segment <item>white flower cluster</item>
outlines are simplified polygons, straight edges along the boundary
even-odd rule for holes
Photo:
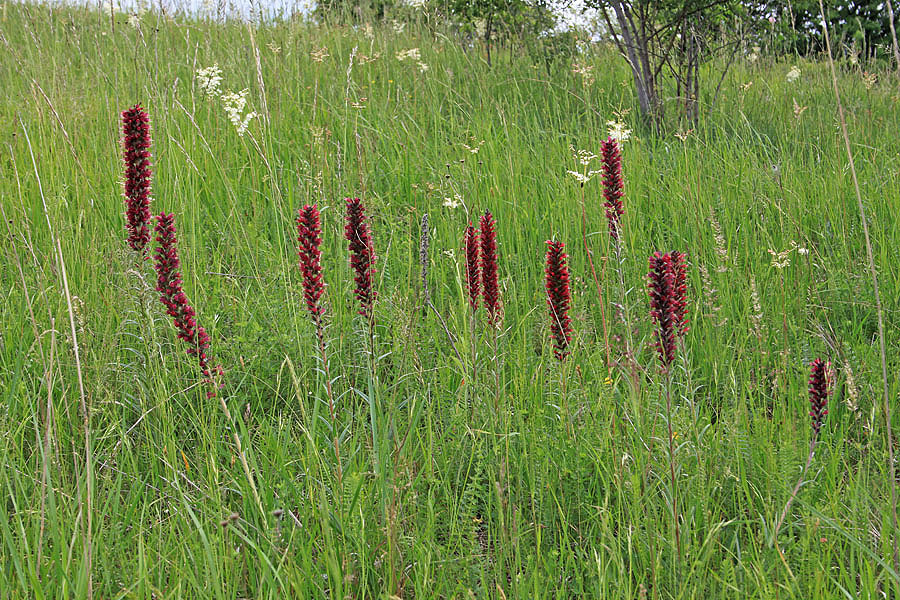
[[[246,131],[250,121],[258,115],[253,111],[243,114],[247,100],[246,98],[249,90],[245,88],[239,92],[230,92],[222,95],[222,100],[224,109],[227,114],[229,119],[234,125],[239,136],[243,136]]]
[[[584,172],[580,172],[572,170],[567,170],[567,173],[574,177],[579,184],[583,186],[602,171],[598,170],[588,170],[590,163],[598,156],[589,150],[577,150],[570,145],[570,150],[578,163],[584,167]]]
[[[795,65],[786,73],[786,80],[788,83],[792,83],[796,81],[800,77],[801,73],[800,69]]]
[[[408,59],[416,61],[420,61],[421,59],[420,52],[418,48],[413,48],[401,51],[396,54],[397,61],[404,61]]]
[[[452,210],[458,208],[462,202],[462,198],[460,194],[456,193],[453,197],[445,197],[442,204],[443,206]]]
[[[396,54],[396,59],[399,61],[411,60],[416,62],[420,72],[424,73],[429,70],[429,66],[421,60],[420,52],[418,48],[413,48],[401,51]]]
[[[219,96],[220,90],[220,85],[222,81],[222,71],[218,64],[216,63],[211,66],[197,70],[196,75],[197,84],[204,93],[209,97]]]
[[[608,133],[609,137],[610,137],[621,143],[629,139],[631,136],[632,131],[628,129],[626,123],[619,121],[609,120],[611,121],[607,121]]]
[[[251,120],[259,115],[255,112],[244,113],[247,103],[248,88],[237,92],[222,93],[221,86],[223,79],[221,67],[216,63],[211,66],[196,70],[196,77],[197,85],[208,98],[220,97],[225,111],[229,119],[234,125],[239,136],[243,136],[247,129]]]

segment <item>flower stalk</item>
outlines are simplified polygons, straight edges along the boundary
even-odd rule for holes
[[[204,328],[197,325],[195,311],[189,304],[183,289],[177,246],[177,233],[173,214],[163,212],[158,215],[155,229],[157,246],[154,256],[157,275],[157,291],[161,294],[160,299],[178,332],[178,337],[188,344],[187,354],[196,356],[205,382],[210,386],[207,398],[218,397],[220,406],[231,430],[236,452],[241,462],[244,472],[261,515],[265,515],[262,503],[233,419],[223,395],[216,392],[222,385],[215,382],[224,374],[220,365],[210,366],[212,362],[208,354],[210,343],[209,337]]]
[[[808,387],[808,394],[810,405],[811,426],[813,430],[813,434],[811,438],[806,462],[800,477],[795,485],[781,514],[775,526],[774,533],[774,538],[776,545],[778,533],[790,508],[798,493],[813,458],[819,434],[828,413],[827,406],[828,397],[831,393],[830,370],[830,364],[817,358],[811,363]]]
[[[354,280],[355,286],[354,293],[360,305],[359,314],[364,317],[368,325],[369,349],[370,354],[369,359],[374,372],[375,349],[374,344],[374,305],[377,297],[377,293],[374,286],[375,266],[376,257],[368,218],[365,212],[365,208],[360,198],[346,198],[345,236],[347,240],[350,257],[350,265],[354,273]]]
[[[333,437],[332,442],[336,463],[336,476],[338,488],[342,490],[342,466],[337,421],[337,407],[332,385],[328,363],[325,329],[325,310],[321,303],[325,288],[324,280],[322,275],[321,256],[322,230],[319,210],[317,204],[303,206],[298,212],[296,223],[298,234],[298,251],[304,297],[306,307],[316,329],[319,355],[323,370]]]
[[[671,365],[675,358],[679,342],[687,331],[686,310],[686,254],[675,251],[668,253],[655,252],[649,259],[649,276],[650,316],[655,325],[656,347],[664,380],[670,473],[670,479],[672,491],[673,515],[677,556],[680,563],[681,559],[680,526],[679,522],[677,481],[675,475],[675,459],[674,436],[672,425],[672,389]]]

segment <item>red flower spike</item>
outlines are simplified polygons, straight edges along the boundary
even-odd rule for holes
[[[609,225],[609,234],[615,242],[619,237],[619,226],[621,218],[624,213],[624,206],[622,200],[624,193],[624,187],[621,164],[621,156],[618,141],[610,136],[601,146],[602,179],[603,193],[605,200],[606,217]]]
[[[478,234],[470,222],[466,228],[464,234],[465,257],[466,263],[466,287],[468,294],[470,306],[474,312],[478,307],[478,299],[480,292],[479,263],[479,243]]]
[[[359,198],[346,198],[346,214],[345,237],[349,241],[350,264],[355,273],[355,288],[354,292],[360,304],[359,313],[371,321],[373,314],[374,305],[377,295],[374,288],[375,263],[376,257],[370,229],[364,207]]]
[[[551,337],[554,344],[554,355],[559,360],[563,360],[569,353],[568,347],[571,340],[571,320],[568,314],[571,302],[571,297],[569,283],[569,272],[566,262],[567,256],[564,251],[564,243],[557,241],[547,241],[546,263],[545,270],[545,284],[550,317]]]
[[[815,433],[818,434],[828,413],[827,404],[828,397],[830,393],[829,379],[828,375],[829,365],[820,359],[816,358],[811,365],[811,371],[808,390],[811,409],[809,414],[812,419],[812,427]]]
[[[486,211],[480,220],[480,243],[481,261],[482,291],[485,306],[488,312],[488,323],[494,326],[499,325],[500,309],[498,274],[498,262],[496,238],[496,223],[490,211]]]
[[[686,267],[684,261],[685,255],[679,252],[667,253],[656,252],[649,258],[649,281],[648,290],[650,298],[650,315],[656,326],[656,339],[655,346],[659,355],[663,370],[667,371],[675,358],[679,340],[687,330],[686,321]]]
[[[173,214],[160,213],[157,217],[157,223],[155,229],[157,246],[154,256],[155,268],[157,272],[157,291],[161,294],[160,299],[177,330],[179,338],[187,344],[187,353],[192,356],[196,356],[202,373],[207,381],[211,382],[213,375],[221,375],[222,371],[221,366],[210,367],[211,360],[209,356],[210,339],[205,329],[197,324],[195,311],[190,305],[184,292],[177,249],[177,237]],[[210,392],[208,396],[213,397],[216,392]]]
[[[672,251],[671,255],[672,267],[674,275],[673,304],[673,314],[675,318],[675,327],[679,336],[683,336],[688,332],[686,293],[686,288],[687,268],[686,264],[687,254],[677,251]]]
[[[318,326],[324,314],[324,309],[320,304],[320,300],[324,292],[325,287],[322,274],[320,246],[322,242],[320,216],[317,205],[305,205],[299,210],[296,222],[298,237],[300,266],[306,306],[314,322]]]
[[[149,117],[139,104],[121,113],[123,136],[123,149],[125,168],[125,179],[124,192],[126,208],[126,229],[128,233],[127,242],[132,249],[142,254],[146,255],[146,248],[150,241],[150,192],[152,172],[150,166],[150,147],[151,143]]]

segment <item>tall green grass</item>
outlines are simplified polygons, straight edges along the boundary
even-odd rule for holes
[[[785,81],[792,61],[741,63],[731,70],[700,128],[655,137],[640,129],[628,71],[619,57],[603,46],[580,58],[594,65],[595,83],[586,83],[563,61],[547,69],[508,49],[488,68],[480,51],[426,28],[324,28],[297,21],[253,27],[142,15],[139,28],[87,11],[5,3],[0,11],[0,206],[4,223],[0,336],[0,598],[66,598],[87,596],[85,537],[87,478],[77,373],[84,377],[93,450],[92,586],[96,598],[473,597],[521,598],[866,597],[900,592],[899,574],[892,571],[887,452],[877,400],[880,381],[875,316],[861,230],[824,63],[802,61],[799,81]],[[140,101],[151,115],[154,148],[154,211],[176,212],[185,287],[226,371],[225,395],[234,423],[205,395],[196,370],[156,300],[152,267],[125,252],[118,112]],[[882,284],[891,372],[897,371],[900,121],[896,82],[886,70],[876,82],[848,63],[840,79]],[[690,253],[690,330],[676,375],[673,407],[683,560],[675,552],[664,416],[644,289],[648,254],[672,248]],[[613,365],[606,365],[600,308],[581,243],[581,190],[567,171],[578,169],[571,149],[598,150],[611,119],[636,130],[623,147],[627,207],[622,227],[624,291],[617,284],[597,178],[585,186],[590,245],[602,277]],[[322,208],[330,370],[339,400],[343,479],[337,486],[323,379],[312,326],[302,304],[293,218],[307,201]],[[489,208],[498,220],[504,323],[498,339],[502,410],[495,411],[491,333],[482,323],[470,335],[461,244],[463,227]],[[343,197],[362,195],[372,213],[378,260],[377,361],[369,368],[364,325],[355,311],[342,224]],[[544,240],[556,237],[571,250],[575,333],[574,354],[561,366],[552,358],[542,281]],[[808,362],[818,356],[831,358],[838,376],[812,469],[775,543],[771,532],[801,468],[811,433],[805,392]],[[223,69],[223,91],[248,90],[248,109],[261,113],[240,137],[217,100],[197,89],[195,72],[216,62]],[[434,312],[422,313],[417,226],[426,211],[432,227],[431,294],[464,360],[477,347],[477,377],[458,359]],[[640,386],[631,386],[617,302],[628,304]],[[233,426],[241,437],[264,508],[260,513],[230,438]],[[55,240],[64,260],[81,360],[77,365]],[[427,71],[395,54],[416,46]],[[775,268],[772,254],[790,249],[788,266]],[[323,46],[329,55],[322,63],[310,59]]]

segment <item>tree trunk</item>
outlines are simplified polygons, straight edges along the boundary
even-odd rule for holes
[[[894,22],[894,14],[891,0],[887,0],[886,4],[888,9],[889,22],[890,32],[891,32],[892,46],[894,56],[898,75],[900,75],[900,49],[898,49],[898,44]]]
[[[643,118],[649,123],[656,123],[656,107],[658,103],[652,83],[652,79],[647,77],[648,73],[646,67],[649,63],[645,41],[639,43],[640,33],[634,29],[628,14],[628,8],[624,6],[621,0],[614,0],[611,4],[622,33],[623,45],[627,59],[632,71],[634,81],[640,109]]]

